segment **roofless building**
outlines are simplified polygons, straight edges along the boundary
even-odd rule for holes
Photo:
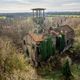
[[[74,30],[72,28],[67,25],[65,25],[58,27],[54,29],[55,28],[51,28],[54,26],[52,26],[48,29],[46,30],[44,29],[45,25],[44,26],[45,14],[45,9],[43,8],[36,8],[32,9],[33,13],[33,17],[34,27],[32,30],[33,31],[28,32],[24,38],[23,41],[23,46],[24,52],[27,57],[31,63],[35,65],[37,68],[39,64],[42,60],[43,61],[48,60],[51,56],[55,56],[54,54],[57,52],[62,53],[69,49],[72,45],[74,41],[74,35],[75,37]],[[48,22],[47,24],[49,24]]]

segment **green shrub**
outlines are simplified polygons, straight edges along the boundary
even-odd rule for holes
[[[69,64],[69,63],[68,59],[64,64],[62,68],[62,73],[65,78],[65,80],[71,80],[70,77],[72,76]]]
[[[49,37],[41,43],[39,48],[40,50],[41,59],[44,60],[45,60],[51,56],[55,54],[55,48],[53,44],[52,37],[51,36],[47,36]]]

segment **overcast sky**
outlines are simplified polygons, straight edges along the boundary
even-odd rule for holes
[[[6,12],[4,13],[11,12],[25,12],[29,11],[33,8],[38,8],[36,7],[41,8],[46,8],[48,12],[49,11],[80,11],[80,0],[0,0],[0,13]]]

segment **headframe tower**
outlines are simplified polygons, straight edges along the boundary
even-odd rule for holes
[[[43,26],[45,18],[45,8],[34,8],[33,10],[32,8],[33,14],[33,20],[36,24],[35,28],[37,28],[37,33],[39,33],[43,32],[43,28],[44,30]]]

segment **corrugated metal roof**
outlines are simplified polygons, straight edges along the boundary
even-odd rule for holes
[[[39,42],[43,41],[44,37],[43,34],[37,34],[29,32],[29,34],[31,37],[35,42]]]

